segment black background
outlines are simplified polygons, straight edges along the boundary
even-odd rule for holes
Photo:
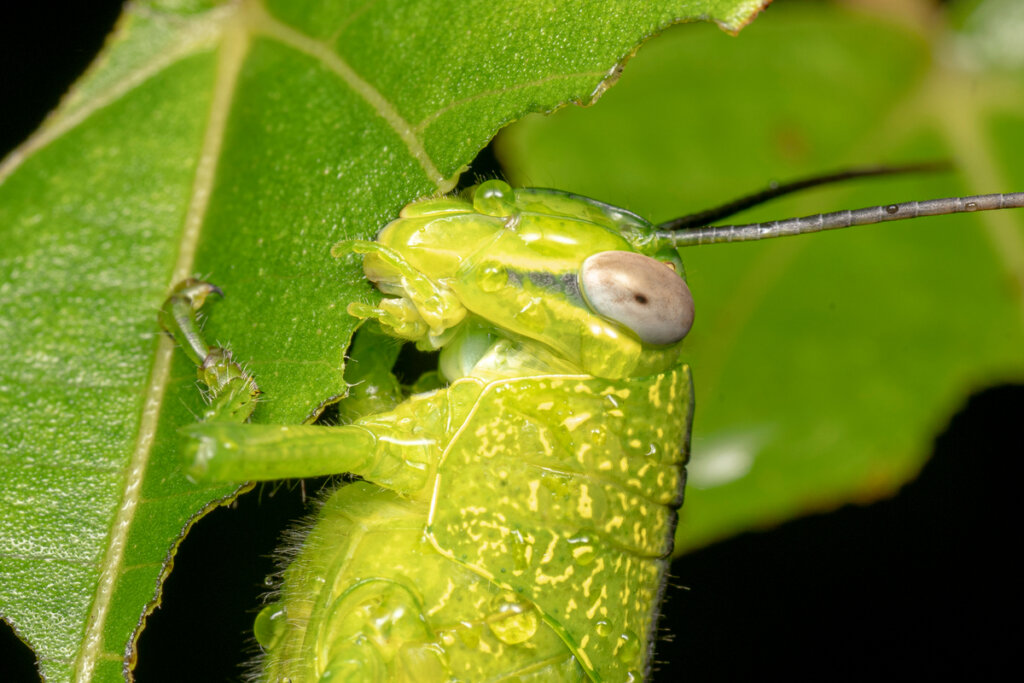
[[[892,500],[795,521],[768,532],[746,534],[684,557],[675,563],[658,648],[656,680],[734,680],[764,678],[799,680],[926,680],[940,677],[964,680],[1020,679],[1022,642],[1022,563],[1018,556],[1022,472],[1024,387],[1004,386],[975,395],[936,442],[934,454],[920,477]],[[184,542],[163,595],[164,607],[156,611],[140,641],[138,681],[238,680],[240,651],[252,651],[251,626],[280,531],[304,512],[303,490],[296,484],[264,486],[204,519]],[[0,29],[0,153],[5,153],[29,134],[96,53],[119,12],[119,2],[22,5],[16,18],[4,9]],[[36,681],[32,655],[5,624],[0,625],[0,683]],[[494,173],[486,156],[472,172]],[[305,492],[313,495],[322,482],[306,482]]]

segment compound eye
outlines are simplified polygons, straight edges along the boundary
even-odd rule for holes
[[[637,334],[643,342],[653,345],[664,345],[676,343],[685,337],[693,324],[694,308],[692,296],[684,280],[671,266],[641,254],[622,251],[608,251],[593,255],[584,261],[580,274],[581,287],[588,302],[595,312],[627,327]]]

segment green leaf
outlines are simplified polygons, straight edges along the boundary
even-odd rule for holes
[[[3,454],[0,463],[0,613],[34,649],[49,680],[116,680],[130,665],[146,611],[154,607],[178,539],[203,511],[238,494],[229,488],[199,488],[184,480],[178,465],[176,429],[201,409],[193,369],[156,329],[155,312],[172,283],[198,272],[223,287],[228,298],[213,306],[206,330],[211,340],[228,343],[258,378],[265,395],[255,419],[270,422],[306,421],[345,390],[340,371],[353,321],[344,311],[348,301],[372,297],[356,261],[333,262],[329,246],[343,237],[370,237],[410,199],[450,188],[457,174],[501,126],[530,111],[550,111],[568,102],[591,102],[617,78],[620,63],[641,41],[673,22],[704,17],[736,31],[762,7],[762,0],[723,0],[663,2],[579,2],[557,8],[537,1],[444,3],[295,1],[214,3],[197,0],[153,0],[130,4],[102,56],[43,127],[0,166],[2,343],[8,354],[0,370]]]
[[[950,217],[761,243],[706,246],[682,252],[698,311],[688,347],[697,393],[691,473],[676,546],[683,552],[747,529],[769,526],[794,516],[891,495],[919,470],[933,438],[971,391],[1024,376],[1021,284],[1024,280],[1024,211]],[[740,223],[938,196],[1024,189],[1024,66],[1019,62],[1015,30],[1006,28],[1010,16],[991,2],[969,15],[962,33],[941,25],[908,23],[828,6],[781,3],[736,41],[696,25],[675,28],[637,56],[615,90],[592,110],[567,110],[547,119],[530,118],[502,134],[498,150],[514,182],[556,186],[621,205],[657,221],[715,205],[778,181],[854,165],[951,158],[958,171],[946,175],[866,181],[779,202],[735,218]]]

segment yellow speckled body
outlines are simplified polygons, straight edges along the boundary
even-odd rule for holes
[[[280,601],[271,607],[282,627],[268,646],[267,680],[318,680],[329,670],[333,681],[642,680],[652,642],[678,506],[681,502],[692,402],[689,368],[678,366],[652,377],[612,380],[576,375],[544,375],[484,382],[469,377],[448,388],[410,399],[390,414],[370,417],[365,422],[397,424],[414,411],[430,407],[436,419],[417,419],[418,430],[404,438],[419,441],[428,472],[427,485],[404,496],[363,483],[342,487],[326,503],[301,552],[287,571]]]
[[[491,383],[442,457],[427,532],[439,551],[535,606],[544,622],[558,633],[594,680],[617,681],[641,678],[653,633],[678,507],[681,503],[692,402],[688,367],[682,366],[652,377],[614,381],[582,376],[542,376]]]

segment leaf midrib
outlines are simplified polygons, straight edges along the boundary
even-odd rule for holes
[[[267,35],[317,60],[362,97],[395,131],[438,190],[447,186],[412,126],[399,115],[396,108],[324,43],[318,42],[271,17],[257,0],[244,0],[236,6],[220,10],[200,23],[173,51],[162,54],[68,116],[57,119],[18,148],[0,165],[0,183],[25,159],[86,120],[99,109],[108,106],[181,59],[214,45],[219,33],[220,45],[212,101],[176,259],[170,286],[192,274],[202,226],[208,207],[240,72],[254,35]],[[127,468],[122,500],[112,525],[90,614],[74,668],[76,681],[91,681],[98,661],[108,656],[104,651],[103,634],[124,560],[129,532],[141,500],[142,484],[152,451],[175,348],[173,342],[162,335],[157,345],[135,443]]]
[[[110,610],[116,584],[122,569],[128,536],[139,504],[143,481],[155,440],[160,412],[168,384],[174,349],[173,341],[161,334],[156,350],[136,439],[129,462],[121,504],[113,521],[96,591],[79,654],[74,669],[77,681],[91,681],[98,660],[103,657],[103,632]],[[192,271],[203,220],[208,207],[232,103],[243,61],[248,50],[250,36],[243,22],[225,21],[223,27],[211,105],[179,246],[178,258],[173,270],[172,283],[186,278]]]

